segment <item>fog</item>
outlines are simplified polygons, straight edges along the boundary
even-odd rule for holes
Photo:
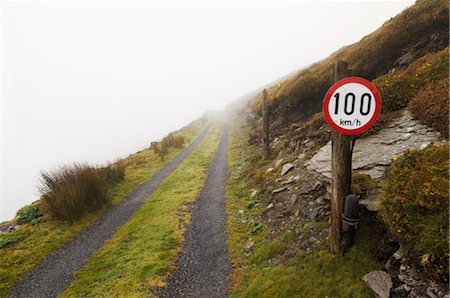
[[[180,128],[211,109],[223,109],[227,103],[284,75],[323,58],[343,46],[357,41],[377,28],[413,2],[226,2],[56,2],[35,2],[1,1],[1,194],[0,221],[12,219],[19,208],[36,200],[38,196],[36,187],[40,171],[76,161],[101,163],[131,154],[148,146],[151,141],[159,139],[169,132]]]

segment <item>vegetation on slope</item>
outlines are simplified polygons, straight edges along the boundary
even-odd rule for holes
[[[258,201],[260,197],[250,198],[251,187],[259,188],[256,171],[259,165],[251,162],[250,157],[256,148],[247,146],[247,131],[240,131],[235,123],[231,128],[231,137],[229,147],[229,165],[231,173],[227,188],[228,238],[228,245],[233,267],[231,279],[231,297],[371,297],[371,292],[361,279],[363,275],[375,269],[379,269],[383,266],[376,261],[376,248],[379,243],[367,224],[358,233],[358,241],[349,253],[344,257],[327,253],[324,247],[320,250],[308,253],[298,251],[292,254],[294,243],[298,238],[308,239],[313,231],[328,226],[326,222],[313,222],[306,224],[301,235],[296,234],[293,230],[287,230],[282,234],[271,233],[269,223],[261,221],[259,214],[263,211]],[[248,220],[243,221],[241,215],[244,211]]]
[[[442,279],[448,279],[448,236],[449,230],[448,226],[449,196],[449,146],[447,145],[431,146],[421,150],[410,151],[392,163],[385,177],[383,190],[381,215],[384,221],[389,228],[398,238],[410,257],[420,266],[424,267],[428,272]]]
[[[444,79],[449,77],[449,49],[447,48],[438,52],[429,54],[421,58],[414,62],[405,69],[400,71],[384,75],[377,78],[373,82],[379,91],[382,99],[382,112],[391,112],[399,110],[406,107],[408,103],[422,88],[427,87]]]
[[[164,280],[174,268],[176,257],[183,240],[183,233],[190,220],[188,210],[199,194],[206,178],[206,170],[215,152],[220,140],[221,127],[217,124],[209,133],[205,139],[192,155],[179,166],[146,201],[140,210],[109,240],[105,242],[104,246],[89,259],[85,267],[76,273],[77,279],[63,292],[62,297],[100,296],[117,297],[146,297],[153,294],[152,290],[164,286]]]
[[[97,219],[107,208],[103,208],[94,213],[86,213],[78,220],[73,222],[57,221],[44,216],[37,219],[31,215],[35,212],[26,210],[40,205],[39,201],[19,212],[16,220],[29,215],[31,219],[23,224],[15,231],[0,235],[0,297],[6,296],[12,286],[16,283],[30,270],[48,255],[76,236],[79,232]],[[125,166],[125,180],[108,188],[107,195],[112,205],[116,205],[136,187],[152,176],[183,149],[171,149],[164,163],[151,149],[143,150],[124,159]],[[180,131],[188,143],[192,142],[205,124],[205,119],[199,119]]]
[[[449,8],[448,1],[440,0],[419,0],[415,4],[387,22],[380,28],[360,41],[352,45],[344,47],[322,61],[312,65],[269,89],[269,97],[272,101],[274,110],[284,106],[288,109],[290,113],[301,119],[307,118],[320,111],[324,94],[333,82],[333,64],[338,58],[347,62],[354,76],[360,76],[372,80],[393,70],[397,71],[407,66],[412,62],[428,53],[439,51],[448,46]],[[260,111],[261,102],[259,97],[252,101],[251,105],[255,111]]]
[[[428,84],[423,88],[413,97],[409,103],[408,108],[416,118],[417,118],[424,124],[435,129],[435,130],[440,132],[442,136],[448,139],[449,135],[449,84],[448,77],[439,81]]]

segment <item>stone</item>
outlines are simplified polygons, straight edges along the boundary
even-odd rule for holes
[[[251,251],[255,244],[255,242],[251,241],[243,248],[244,252],[251,252]]]
[[[438,295],[435,294],[435,289],[434,289],[431,287],[427,287],[426,292],[427,296],[431,298],[438,298]]]
[[[392,267],[392,263],[390,259],[385,263],[385,265],[384,266],[386,270],[390,270]]]
[[[320,204],[318,205],[324,204],[326,203],[326,199],[322,196],[320,197],[319,197],[315,200],[316,204]]]
[[[239,214],[244,215],[244,210],[239,210]]]
[[[313,209],[312,212],[311,212],[309,217],[310,221],[315,222],[317,218],[318,214],[318,209]]]
[[[390,296],[390,291],[393,285],[392,280],[389,274],[381,270],[376,270],[372,271],[367,274],[362,278],[367,284],[379,297],[384,298],[389,298]]]
[[[439,134],[431,130],[412,117],[411,113],[405,109],[399,118],[391,123],[390,127],[384,128],[378,132],[363,139],[358,139],[355,144],[352,159],[352,169],[361,173],[370,175],[374,179],[378,179],[382,178],[388,165],[392,162],[394,156],[401,156],[407,149],[419,148],[427,144],[434,143],[436,144],[444,142],[439,140]],[[321,148],[307,163],[307,169],[315,171],[331,179],[331,141]]]
[[[281,176],[283,176],[288,172],[294,167],[294,165],[290,163],[287,163],[283,165],[281,172]]]
[[[306,156],[306,154],[304,153],[300,153],[298,157],[299,160],[303,160]]]
[[[393,294],[396,296],[400,296],[401,297],[406,296],[408,292],[407,291],[404,284],[401,285],[397,287],[393,290]]]
[[[270,167],[266,170],[266,172],[264,173],[269,174],[272,172],[273,172],[274,168]]]
[[[289,203],[290,207],[293,207],[297,201],[298,200],[298,196],[296,194],[292,194],[292,195],[289,200]]]
[[[317,181],[314,185],[313,187],[313,191],[317,191],[319,190],[323,187],[323,183],[319,181]]]
[[[275,162],[275,167],[278,167],[283,161],[283,159],[280,159]]]
[[[298,123],[293,123],[292,125],[291,123],[290,130],[293,131],[297,129],[301,127],[300,126]]]
[[[256,189],[254,190],[253,190],[250,196],[252,198],[253,198],[257,195],[258,191]]]
[[[311,243],[313,243],[317,241],[317,238],[313,236],[312,236],[307,240]]]
[[[328,230],[329,229],[326,228],[322,229],[319,235],[322,237],[326,237],[328,234]]]
[[[274,206],[274,205],[275,204],[271,203],[267,205],[265,209],[268,210],[272,209]]]
[[[404,255],[402,247],[400,247],[393,255],[394,258],[398,260],[402,259]]]
[[[281,187],[273,190],[272,193],[274,194],[287,190],[287,187],[285,186],[283,187]]]

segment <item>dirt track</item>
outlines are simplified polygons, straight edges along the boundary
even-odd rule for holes
[[[72,241],[68,243],[58,250],[51,254],[27,274],[25,278],[14,287],[9,297],[55,297],[65,289],[70,283],[74,279],[73,272],[82,268],[89,257],[102,246],[104,241],[111,238],[117,229],[124,225],[142,205],[147,197],[151,195],[159,186],[162,181],[175,170],[180,163],[189,156],[205,137],[210,127],[210,123],[201,132],[195,141],[158,172],[150,179],[135,189],[131,194],[126,197],[122,203],[112,208],[94,223],[85,229]]]
[[[192,221],[185,233],[185,241],[176,265],[177,269],[167,280],[167,287],[160,293],[160,297],[211,297],[218,298],[227,296],[228,276],[230,269],[229,260],[226,243],[225,185],[228,173],[227,168],[227,155],[228,129],[226,125],[213,163],[209,167],[205,184],[200,195],[197,199],[192,210]]]

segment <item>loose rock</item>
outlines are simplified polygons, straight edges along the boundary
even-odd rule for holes
[[[282,168],[281,173],[282,177],[284,175],[294,167],[294,165],[290,163],[285,163],[287,164],[284,164]]]
[[[379,270],[374,270],[367,274],[362,278],[375,293],[382,298],[389,298],[390,296],[390,291],[393,285],[391,278],[389,274],[383,271]]]

